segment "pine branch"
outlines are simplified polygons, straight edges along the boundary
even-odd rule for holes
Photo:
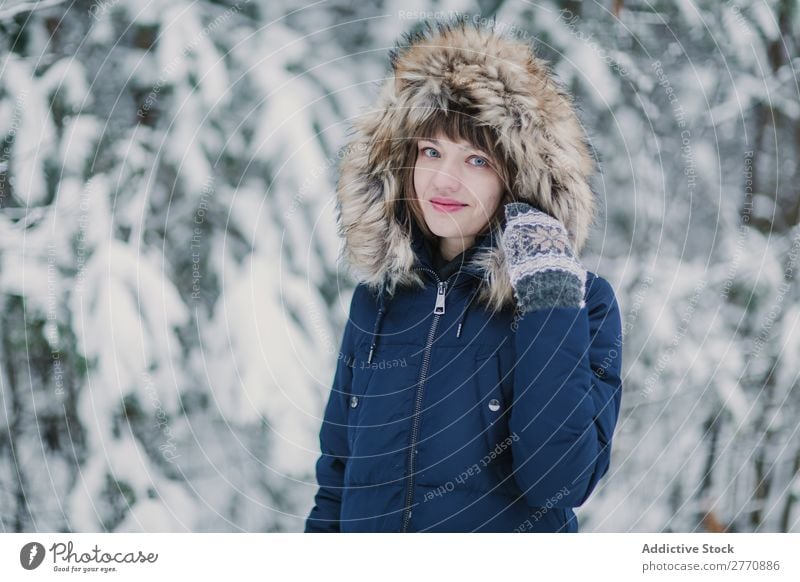
[[[40,0],[42,1],[28,2],[24,2],[10,7],[0,11],[0,20],[12,20],[16,15],[27,12],[32,12],[36,10],[44,9],[65,3],[65,0]]]

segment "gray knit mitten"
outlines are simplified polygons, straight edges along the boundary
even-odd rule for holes
[[[538,309],[557,307],[585,307],[584,295],[587,273],[573,251],[568,236],[568,232],[561,221],[524,202],[513,202],[505,205],[506,225],[501,238],[506,257],[506,264],[519,308],[524,313]]]

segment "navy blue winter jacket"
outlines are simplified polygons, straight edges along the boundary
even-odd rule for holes
[[[417,268],[428,277],[425,289],[401,289],[388,304],[361,284],[355,289],[320,436],[321,454],[316,466],[319,489],[305,532],[577,532],[578,524],[573,508],[583,504],[609,468],[611,441],[621,402],[621,319],[611,284],[593,272],[588,273],[584,308],[545,308],[520,316],[510,309],[493,315],[472,304],[481,275],[467,266],[440,282],[428,255],[420,246]],[[438,299],[443,313],[433,313]],[[492,244],[489,236],[477,244]]]

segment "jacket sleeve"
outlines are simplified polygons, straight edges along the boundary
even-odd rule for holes
[[[350,391],[352,376],[352,326],[353,307],[356,301],[357,288],[351,301],[350,316],[344,330],[332,387],[327,403],[319,436],[321,454],[316,463],[316,475],[319,488],[315,496],[315,504],[306,521],[304,532],[340,532],[340,511],[346,463],[350,455],[347,433],[347,401]]]
[[[511,447],[514,476],[530,506],[578,507],[584,503],[609,467],[612,435],[617,421],[621,400],[621,321],[619,307],[611,285],[603,278],[596,276],[590,283],[585,307],[558,307],[537,309],[526,313],[519,319],[515,341],[517,353],[514,374],[514,393],[509,420],[509,428],[515,441]]]

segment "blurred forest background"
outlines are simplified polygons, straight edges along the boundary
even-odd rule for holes
[[[602,171],[594,185],[602,210],[582,262],[611,281],[623,309],[624,395],[610,472],[578,514],[582,531],[753,532],[800,531],[800,357],[800,308],[796,275],[800,253],[800,2],[794,0],[420,1],[413,0],[301,2],[180,0],[0,1],[0,531],[300,531],[313,501],[319,428],[353,286],[338,258],[333,195],[337,166],[352,117],[370,105],[388,68],[387,52],[402,32],[420,25],[420,18],[455,11],[489,19],[532,44],[576,99]]]

